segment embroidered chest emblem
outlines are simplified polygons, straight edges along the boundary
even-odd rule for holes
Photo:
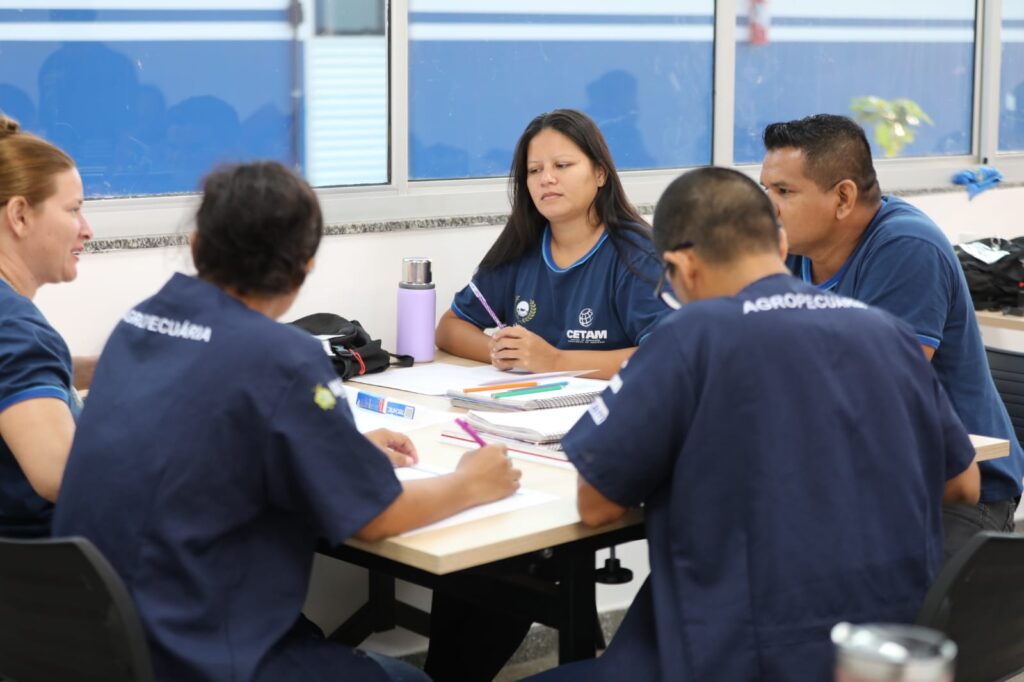
[[[332,410],[336,405],[337,401],[335,396],[331,390],[321,384],[317,384],[313,392],[313,402],[324,411]]]
[[[578,317],[579,324],[585,328],[589,328],[594,320],[594,311],[588,307],[581,310]]]
[[[532,320],[535,316],[537,312],[537,306],[534,299],[530,299],[520,298],[517,294],[515,305],[515,312],[519,324],[524,324]]]

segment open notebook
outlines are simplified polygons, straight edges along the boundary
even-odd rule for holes
[[[589,407],[582,405],[532,411],[514,412],[497,412],[469,411],[466,417],[467,421],[481,433],[490,434],[541,445],[557,444],[561,439],[586,412]]]
[[[593,402],[608,385],[608,381],[576,377],[559,379],[567,384],[562,389],[547,392],[529,393],[523,395],[497,398],[493,396],[506,392],[504,389],[491,392],[476,392],[466,393],[460,390],[449,390],[446,395],[451,399],[452,407],[498,411],[512,411],[533,410],[574,406],[586,406]]]

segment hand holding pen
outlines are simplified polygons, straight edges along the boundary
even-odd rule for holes
[[[550,344],[541,337],[522,326],[498,329],[490,339],[491,364],[500,370],[518,369],[539,372],[551,371],[559,368],[561,351]]]
[[[522,472],[512,466],[506,446],[498,444],[488,445],[476,431],[465,420],[455,419],[456,423],[482,447],[466,453],[461,457],[456,472],[466,476],[467,483],[476,487],[470,494],[482,496],[484,502],[499,499],[513,493],[519,488]]]

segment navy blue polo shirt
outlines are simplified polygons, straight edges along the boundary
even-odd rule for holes
[[[982,478],[982,502],[993,502],[1011,499],[1021,495],[1024,472],[1024,455],[992,378],[965,277],[950,242],[932,220],[917,208],[896,197],[884,196],[880,208],[866,229],[857,247],[837,273],[819,287],[879,307],[906,321],[914,329],[920,343],[935,348],[932,364],[962,421],[970,433],[1010,440],[1010,457],[979,462]],[[794,255],[789,261],[790,269],[807,283],[812,281],[810,259]]]
[[[67,403],[75,417],[82,406],[72,384],[72,359],[64,341],[30,300],[17,292],[7,283],[0,279],[0,412],[20,402],[38,398],[52,398]],[[0,536],[15,537],[44,537],[49,535],[53,504],[36,494],[6,442],[0,437]]]
[[[518,324],[537,334],[550,344],[562,350],[614,350],[637,346],[669,310],[653,293],[661,274],[661,267],[650,243],[637,235],[624,234],[619,243],[625,255],[621,255],[606,231],[587,254],[566,268],[558,267],[550,254],[551,234],[548,226],[539,243],[521,259],[490,270],[478,270],[473,281],[502,322],[507,325]],[[450,309],[459,317],[482,329],[497,326],[468,286],[457,294]]]
[[[356,431],[340,382],[317,341],[300,331],[273,321],[203,281],[176,274],[156,295],[127,313],[112,333],[97,366],[86,407],[82,413],[54,519],[54,534],[84,536],[94,542],[122,577],[134,599],[146,631],[158,680],[385,680],[380,666],[349,648],[311,636],[300,618],[318,537],[340,544],[382,512],[402,490],[386,457]]]
[[[963,471],[974,458],[973,446],[910,330],[899,319],[850,299],[824,293],[785,274],[756,280],[737,296],[687,304],[660,325],[563,441],[564,449],[583,477],[608,499],[626,507],[644,504],[651,572],[606,653],[599,660],[600,679],[750,681],[831,679],[833,659],[829,630],[837,622],[911,622],[940,565],[943,545],[941,502],[945,481]]]

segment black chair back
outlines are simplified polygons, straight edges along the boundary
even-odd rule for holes
[[[153,675],[144,633],[131,598],[119,576],[95,547],[84,538],[70,538],[35,540],[0,539],[0,678],[14,682],[153,682]]]
[[[947,562],[927,594],[917,619],[917,623],[943,632],[958,645],[956,682],[995,682],[1007,679],[1024,670],[1024,578],[1024,535],[986,531],[975,536]]]
[[[1024,445],[1024,354],[1015,352],[985,347],[992,376],[999,394],[1009,414],[1015,432],[1019,441]]]

